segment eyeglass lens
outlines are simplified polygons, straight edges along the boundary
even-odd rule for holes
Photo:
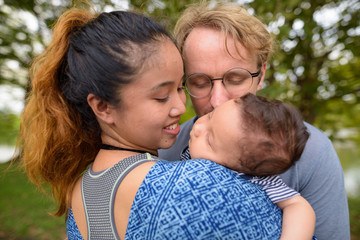
[[[227,91],[232,94],[239,94],[246,93],[250,89],[252,85],[253,79],[251,75],[247,70],[239,68],[235,68],[237,69],[232,69],[225,73],[222,79],[212,79],[204,74],[193,74],[189,76],[186,80],[185,85],[188,92],[191,96],[196,97],[204,97],[209,95],[211,91],[213,85],[212,81],[217,80],[222,80],[223,83]]]

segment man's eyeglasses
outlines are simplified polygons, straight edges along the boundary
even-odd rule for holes
[[[199,73],[195,73],[188,76],[185,79],[184,85],[187,91],[191,96],[196,98],[200,98],[208,96],[211,92],[213,85],[213,81],[217,80],[221,80],[224,86],[229,93],[236,95],[247,93],[251,89],[253,82],[253,78],[258,77],[261,71],[260,68],[257,73],[252,73],[245,69],[236,67],[238,68],[233,68],[227,71],[222,78],[211,78],[205,74]]]

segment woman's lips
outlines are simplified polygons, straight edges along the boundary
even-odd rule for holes
[[[164,128],[165,131],[170,134],[177,135],[180,131],[180,124],[179,126],[178,122],[171,124]]]

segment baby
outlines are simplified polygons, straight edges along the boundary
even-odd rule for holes
[[[315,214],[309,203],[294,190],[286,186],[277,175],[287,170],[300,158],[309,136],[301,116],[297,110],[278,100],[272,100],[252,94],[248,94],[239,98],[230,100],[216,108],[196,121],[190,134],[189,148],[191,157],[195,159],[201,158],[210,160],[236,171],[244,178],[261,186],[272,202],[278,205],[283,211],[283,222],[281,239],[311,239],[313,235],[315,226]]]

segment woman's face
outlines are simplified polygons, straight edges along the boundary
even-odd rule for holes
[[[184,91],[182,88],[183,66],[182,59],[178,50],[172,42],[168,41],[159,44],[160,49],[147,60],[144,70],[129,84],[121,89],[121,100],[119,108],[115,110],[113,130],[118,141],[124,147],[139,149],[154,153],[161,148],[169,148],[175,143],[176,137],[180,130],[179,123],[180,117],[185,111],[185,105],[186,99]]]

